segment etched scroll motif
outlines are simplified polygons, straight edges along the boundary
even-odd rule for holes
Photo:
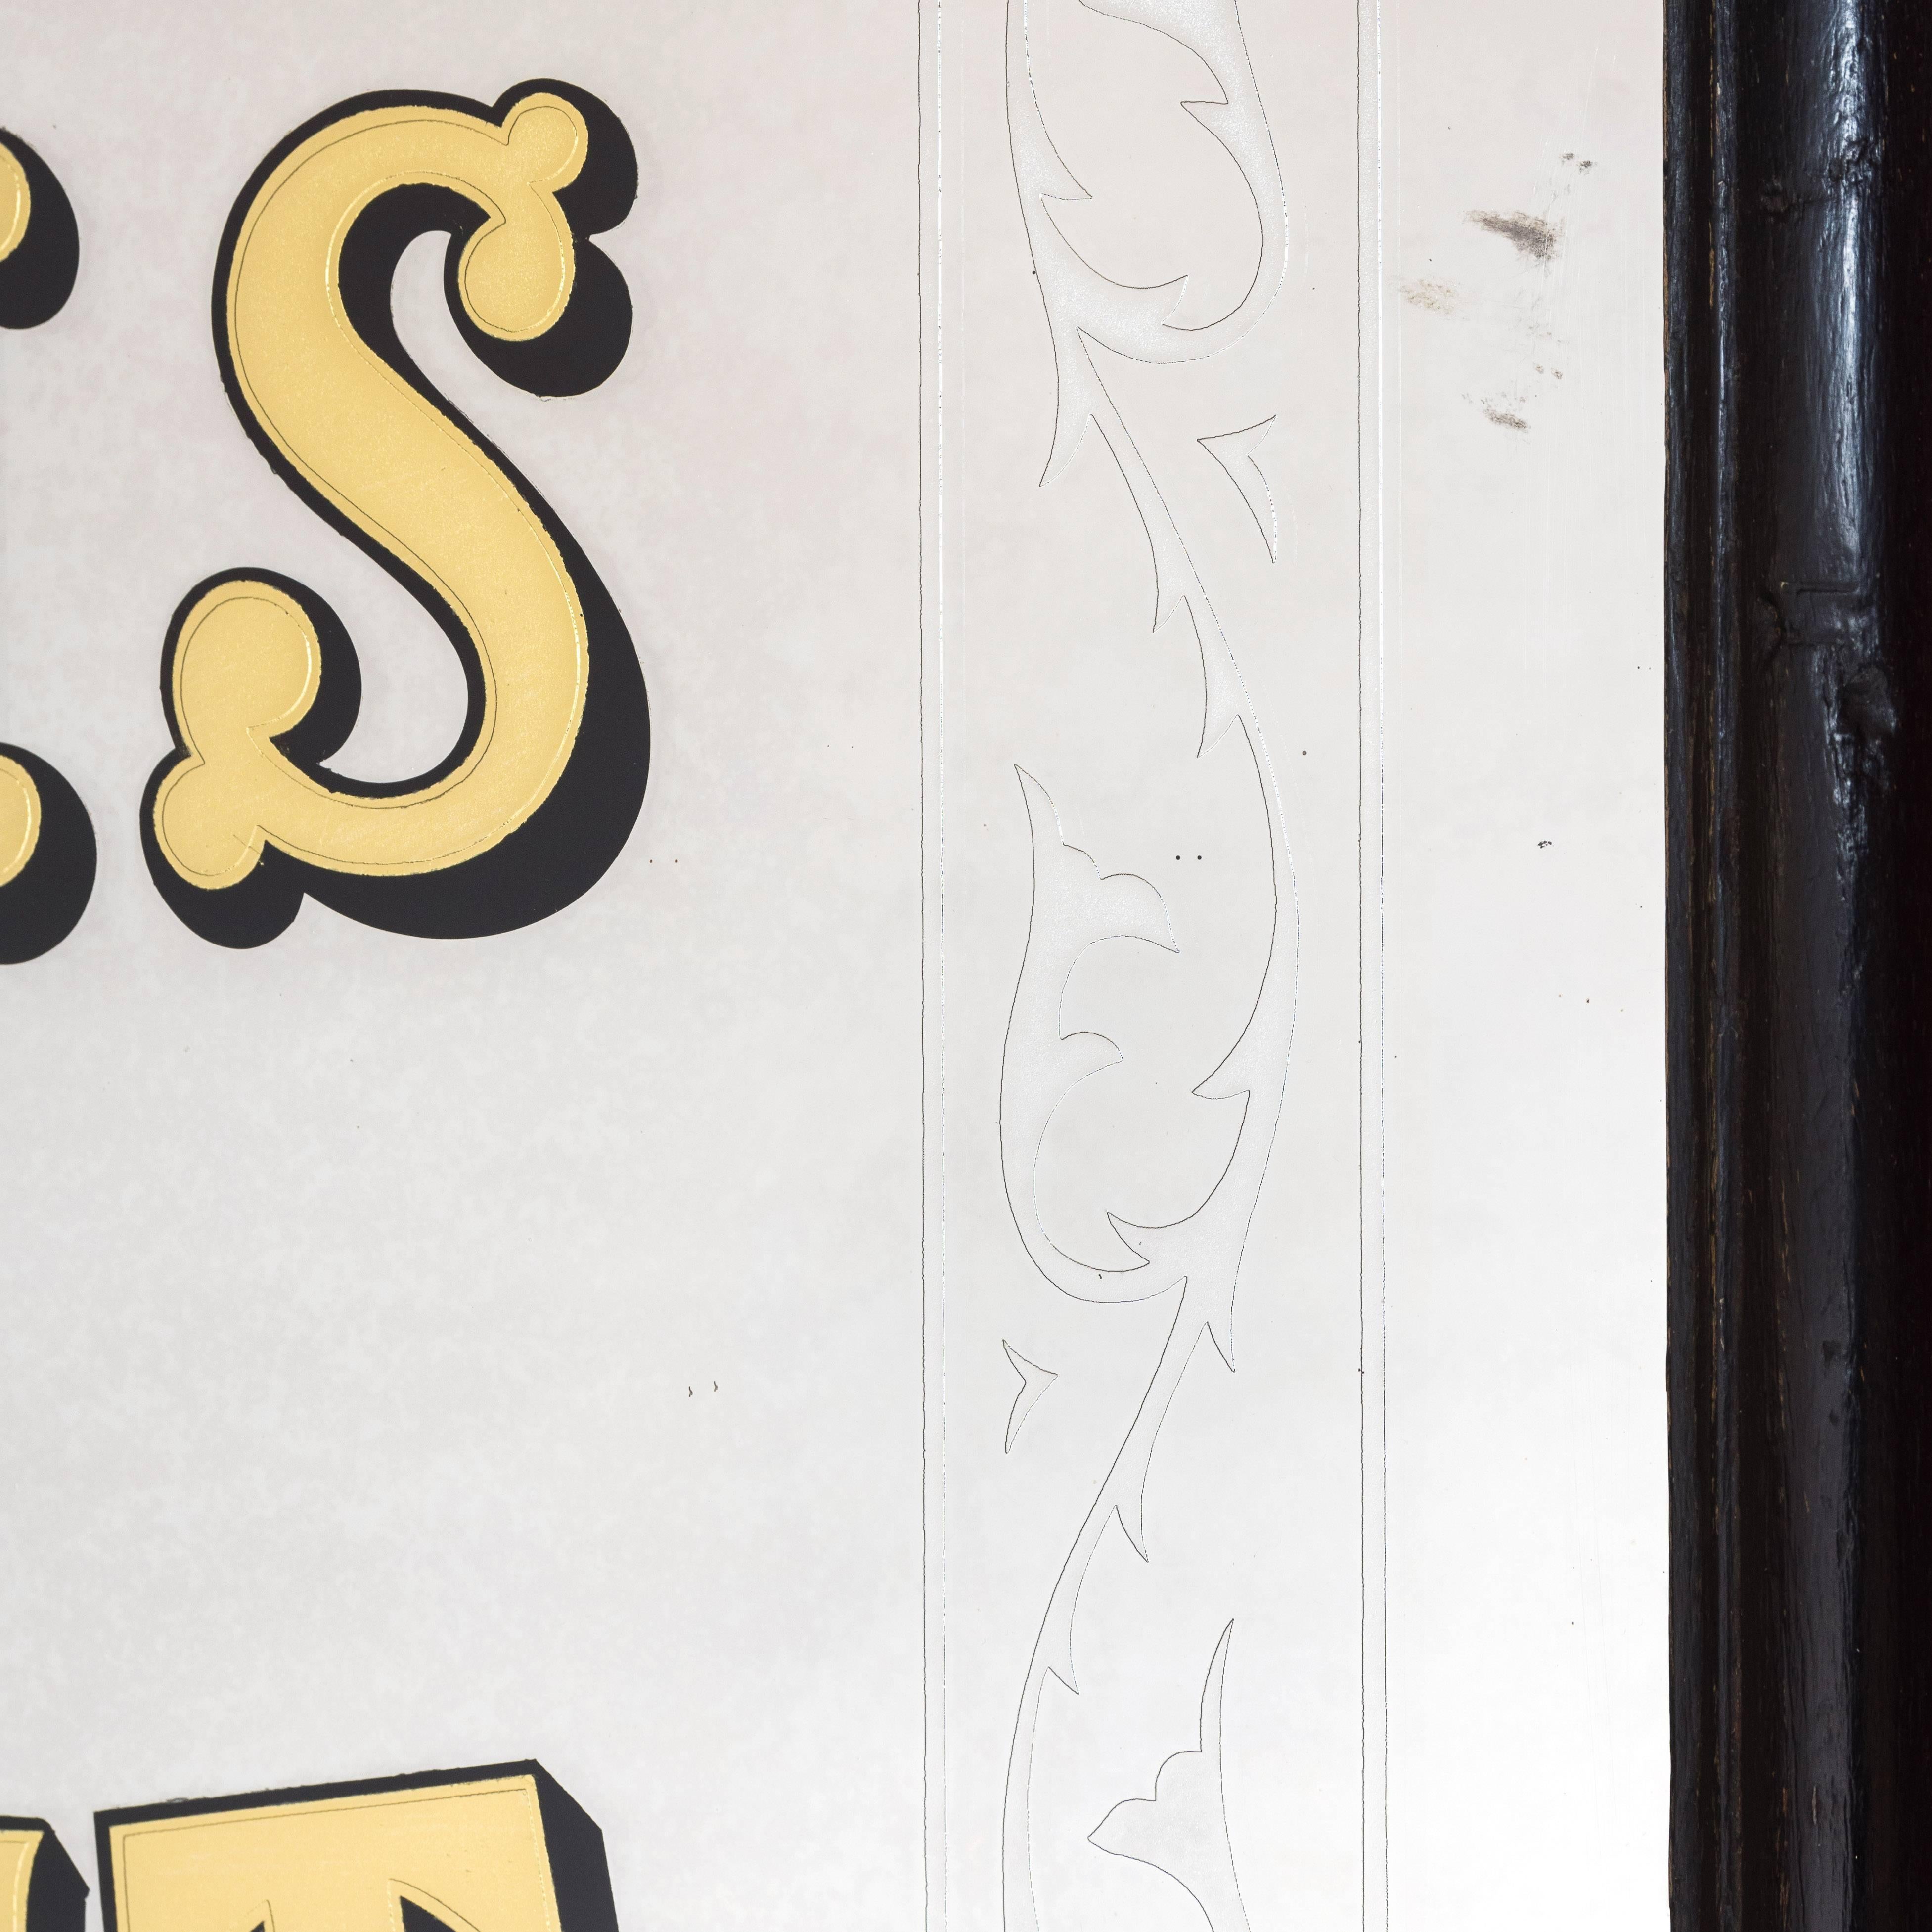
[[[1114,1251],[1077,1260],[1054,1244],[1042,1222],[1035,1188],[1040,1147],[1056,1108],[1075,1085],[1120,1058],[1112,1041],[1060,1030],[1060,998],[1080,955],[1106,939],[1130,937],[1172,949],[1176,943],[1158,893],[1132,874],[1102,875],[1088,855],[1064,844],[1046,789],[1020,773],[1034,839],[1032,915],[1003,1059],[1000,1119],[1003,1178],[1016,1228],[1035,1269],[1068,1296],[1106,1304],[1174,1297],[1174,1316],[1131,1420],[1054,1582],[1025,1673],[1010,1748],[1002,1819],[1002,1886],[1005,1932],[1038,1932],[1031,1834],[1034,1760],[1048,1678],[1077,1694],[1072,1639],[1082,1588],[1097,1548],[1114,1517],[1143,1561],[1148,1555],[1142,1499],[1162,1424],[1204,1334],[1232,1372],[1234,1301],[1243,1254],[1282,1111],[1295,1007],[1298,921],[1292,860],[1272,761],[1234,656],[1173,513],[1095,366],[1093,344],[1142,363],[1176,364],[1216,355],[1243,338],[1270,307],[1285,278],[1288,212],[1282,172],[1234,0],[1082,0],[1090,11],[1163,32],[1200,58],[1222,98],[1182,104],[1234,160],[1258,215],[1262,240],[1252,278],[1233,308],[1199,327],[1174,321],[1186,282],[1130,288],[1104,277],[1073,250],[1054,220],[1053,205],[1088,198],[1056,151],[1034,82],[1028,0],[1008,0],[1006,106],[1016,182],[1054,352],[1058,398],[1043,487],[1066,472],[1090,427],[1096,429],[1127,484],[1150,542],[1155,592],[1153,630],[1190,633],[1202,668],[1202,723],[1196,758],[1238,728],[1250,759],[1268,835],[1272,914],[1268,960],[1248,1018],[1227,1054],[1192,1092],[1200,1100],[1238,1103],[1240,1123],[1226,1167],[1193,1212],[1167,1226],[1141,1226],[1110,1214]],[[1201,1834],[1202,1773],[1185,1773],[1160,1818],[1118,1807],[1094,1836],[1100,1847],[1162,1865],[1195,1892],[1217,1932],[1246,1932],[1220,1801],[1219,1712],[1228,1640],[1224,1634],[1204,1694],[1201,1760],[1210,1756],[1222,1870],[1186,1850]],[[1272,495],[1253,456],[1273,417],[1239,431],[1199,439],[1235,483],[1274,556],[1280,549]]]

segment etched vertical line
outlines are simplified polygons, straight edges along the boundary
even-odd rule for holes
[[[1384,1114],[1385,910],[1384,899],[1384,718],[1388,619],[1384,392],[1388,364],[1384,262],[1384,31],[1382,0],[1358,0],[1358,883],[1359,1368],[1360,1392],[1362,1922],[1365,1932],[1385,1932],[1390,1922],[1388,1652],[1387,1363]]]
[[[920,0],[920,664],[922,1186],[922,1691],[924,1727],[922,1881],[927,1932],[940,1932],[947,1919],[945,1552],[945,1252],[944,986],[944,795],[945,569],[944,326],[945,307],[944,0]]]

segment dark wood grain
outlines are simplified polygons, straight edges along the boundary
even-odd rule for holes
[[[1932,26],[1924,0],[1670,0],[1668,34],[1670,1324],[1674,1922],[1679,1932],[1880,1932],[1932,1925],[1931,1268],[1927,1005],[1932,973],[1932,410],[1925,301],[1932,218]]]

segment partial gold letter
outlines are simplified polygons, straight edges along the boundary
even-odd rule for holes
[[[77,795],[52,766],[17,746],[0,742],[0,964],[23,964],[50,950],[70,933],[89,901],[98,855],[91,821]],[[56,178],[34,151],[18,136],[0,130],[0,328],[22,331],[46,323],[63,308],[73,288],[78,267],[78,235],[70,203]]]
[[[88,1888],[50,1826],[40,1819],[0,1817],[0,1902],[8,1907],[0,1932],[82,1932]]]
[[[536,1763],[524,1763],[102,1813],[97,1820],[104,1932],[616,1932],[602,1839],[598,1827]]]

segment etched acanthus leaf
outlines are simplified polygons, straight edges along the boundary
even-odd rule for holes
[[[1090,855],[1065,842],[1053,800],[1038,781],[1016,766],[1031,830],[1034,888],[1030,929],[1012,1007],[1002,1071],[1000,1103],[1002,1165],[1010,1204],[1028,1256],[1047,1280],[1078,1299],[1113,1301],[1142,1299],[1172,1284],[1141,1278],[1148,1264],[1142,1256],[1119,1243],[1102,1264],[1082,1262],[1060,1250],[1044,1230],[1036,1197],[1036,1174],[1041,1149],[1054,1114],[1072,1088],[1122,1058],[1115,1042],[1097,1034],[1061,1030],[1064,995],[1075,967],[1090,947],[1115,938],[1134,939],[1176,951],[1165,902],[1150,883],[1132,874],[1102,874]]]
[[[1089,1838],[1102,1851],[1145,1864],[1165,1873],[1187,1890],[1206,1918],[1211,1932],[1249,1932],[1249,1922],[1239,1887],[1226,1816],[1222,1761],[1222,1700],[1232,1628],[1231,1622],[1222,1633],[1203,1684],[1196,1748],[1170,1756],[1159,1768],[1153,1798],[1126,1799],[1112,1808]]]
[[[1280,560],[1280,520],[1273,490],[1259,461],[1259,452],[1274,427],[1276,418],[1273,416],[1242,429],[1196,439],[1236,486],[1268,546],[1271,562]]]
[[[1021,1387],[1016,1394],[1006,1426],[1004,1446],[1004,1452],[1010,1454],[1020,1430],[1029,1415],[1058,1378],[1057,1372],[1034,1363],[1015,1349],[1009,1341],[1001,1344],[1010,1364],[1021,1378]]]

